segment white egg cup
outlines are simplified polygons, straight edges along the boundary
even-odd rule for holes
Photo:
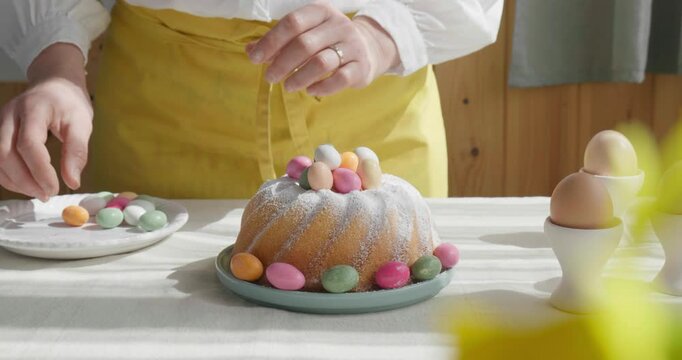
[[[548,216],[544,225],[544,231],[549,239],[562,270],[562,277],[559,285],[552,294],[549,300],[554,307],[565,312],[576,313],[589,313],[599,308],[603,297],[603,288],[601,282],[602,269],[616,248],[620,240],[623,230],[622,221],[612,227],[604,229],[576,229],[564,227],[554,224]]]
[[[622,218],[626,211],[633,203],[640,191],[643,185],[645,177],[645,173],[641,170],[639,170],[638,174],[630,176],[613,176],[597,175],[586,172],[583,168],[579,171],[592,176],[600,181],[607,189],[611,198],[613,206],[614,216]]]
[[[659,212],[654,215],[651,220],[655,232],[659,239],[665,254],[665,262],[662,268],[654,280],[654,285],[658,291],[671,295],[678,296],[682,296],[682,215],[668,214]]]

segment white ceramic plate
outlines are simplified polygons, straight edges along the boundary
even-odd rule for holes
[[[76,204],[88,194],[54,196],[46,203],[36,200],[15,200],[0,202],[0,246],[10,251],[24,255],[42,258],[57,259],[77,259],[97,257],[128,252],[146,247],[163,239],[181,228],[188,220],[187,210],[178,203],[158,198],[152,198],[158,209],[166,213],[169,223],[161,229],[147,233],[135,227],[124,225],[111,229],[104,229],[95,223],[92,216],[89,222],[81,227],[71,227],[63,223],[61,212],[66,206]]]

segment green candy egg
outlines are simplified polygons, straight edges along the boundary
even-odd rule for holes
[[[108,229],[113,228],[119,226],[123,222],[124,216],[123,212],[117,208],[104,208],[97,212],[96,217],[96,223],[103,228]]]
[[[96,196],[104,199],[108,202],[114,198],[114,194],[108,191],[102,191],[98,193],[97,192]]]
[[[440,273],[441,269],[441,262],[436,256],[432,255],[424,255],[417,260],[411,267],[411,271],[413,278],[420,281],[429,280],[434,278]]]
[[[307,169],[304,169],[299,178],[299,186],[306,190],[310,190],[312,188],[311,187],[308,181],[308,174],[309,168],[305,168]]]
[[[359,278],[359,274],[353,267],[346,265],[337,265],[325,271],[321,279],[324,289],[331,293],[343,293],[351,290],[358,284]]]
[[[140,217],[138,225],[141,229],[148,232],[157,230],[163,228],[168,222],[166,214],[164,212],[157,210],[153,210],[145,213]]]

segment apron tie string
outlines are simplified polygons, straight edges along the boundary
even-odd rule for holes
[[[271,136],[271,97],[273,86],[265,80],[265,74],[266,66],[262,65],[260,73],[259,86],[257,98],[257,104],[256,123],[257,131],[256,133],[258,149],[258,155],[257,155],[260,174],[263,181],[271,180],[276,178],[272,153]]]

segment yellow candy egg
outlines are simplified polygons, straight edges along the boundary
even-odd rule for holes
[[[77,227],[81,226],[87,222],[90,216],[87,210],[80,206],[75,205],[71,205],[63,209],[62,213],[62,217],[65,223],[71,226]]]
[[[316,162],[310,166],[308,170],[307,177],[308,183],[312,189],[317,191],[325,189],[331,189],[333,185],[333,177],[331,169],[323,162]]]
[[[379,188],[381,186],[382,172],[378,162],[372,159],[364,159],[360,161],[357,172],[360,177],[362,181],[362,188],[366,190]]]
[[[353,152],[345,152],[341,154],[341,163],[340,167],[349,169],[355,172],[357,169],[359,163],[359,159],[357,155]]]
[[[119,193],[117,197],[121,197],[126,198],[130,200],[134,200],[138,195],[136,193],[128,191],[124,191],[124,192]]]
[[[233,275],[237,278],[246,281],[257,281],[262,275],[264,270],[262,262],[255,256],[249,253],[243,252],[235,255],[231,258],[230,265],[230,269]]]

